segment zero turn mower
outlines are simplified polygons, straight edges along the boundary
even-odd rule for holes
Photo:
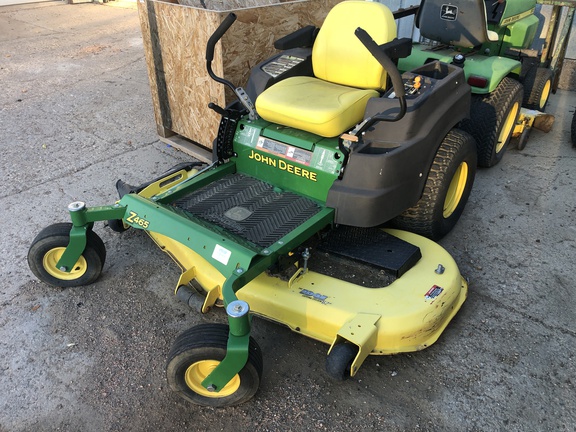
[[[206,57],[210,76],[233,89],[238,100],[226,108],[210,105],[223,116],[214,147],[214,162],[205,167],[196,162],[176,167],[161,177],[137,187],[118,181],[119,201],[109,206],[87,207],[82,201],[69,204],[71,223],[54,224],[41,231],[30,246],[28,261],[32,272],[45,283],[63,287],[91,284],[99,277],[106,258],[105,246],[93,229],[94,222],[109,220],[109,226],[118,232],[130,228],[146,231],[161,249],[177,262],[182,271],[175,294],[186,302],[201,291],[203,314],[219,303],[226,308],[229,325],[207,324],[194,327],[178,336],[168,356],[166,372],[170,387],[192,403],[213,406],[228,406],[245,402],[257,392],[263,369],[262,353],[251,333],[252,314],[269,319],[329,345],[326,368],[329,375],[339,380],[355,375],[368,355],[383,355],[421,350],[435,342],[466,299],[467,285],[451,256],[434,241],[449,232],[460,216],[472,187],[476,164],[476,146],[471,136],[455,127],[469,112],[471,92],[460,67],[436,61],[400,75],[394,62],[411,51],[411,39],[397,40],[394,16],[386,6],[374,2],[346,1],[332,8],[321,29],[306,27],[275,42],[281,52],[253,69],[246,91],[213,74],[211,66],[215,45],[236,19],[231,13],[208,41]],[[407,231],[379,228],[390,221]]]

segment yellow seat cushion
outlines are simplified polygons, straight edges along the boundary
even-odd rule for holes
[[[363,120],[365,108],[369,98],[378,97],[378,91],[386,88],[387,74],[380,64],[356,37],[354,33],[358,26],[364,28],[379,45],[393,40],[396,35],[396,25],[392,12],[383,4],[370,1],[345,1],[336,5],[328,14],[319,32],[312,49],[312,62],[314,77],[294,77],[278,82],[260,94],[256,101],[257,112],[265,120],[314,133],[326,137],[338,136]]]
[[[328,82],[311,77],[300,76],[285,79],[270,87],[256,99],[256,110],[262,118],[268,121],[303,130],[325,137],[334,137],[349,129],[362,120],[368,100],[379,95],[377,91],[352,88]]]

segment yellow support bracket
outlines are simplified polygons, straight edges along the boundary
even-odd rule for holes
[[[206,295],[204,303],[201,310],[202,313],[208,313],[212,307],[216,304],[217,300],[222,297],[221,288],[220,284],[213,287],[213,288],[206,290]]]
[[[306,271],[302,268],[298,268],[297,270],[288,282],[288,286],[291,290],[293,286],[293,285],[302,278],[307,271]]]
[[[179,279],[174,293],[176,294],[176,292],[180,286],[184,285],[188,285],[196,276],[196,267],[192,267],[182,273]]]
[[[351,368],[351,376],[354,376],[364,361],[376,346],[378,330],[376,324],[382,316],[373,314],[366,314],[360,313],[341,327],[328,352],[328,355],[335,345],[346,341],[358,346],[359,351],[352,363]]]

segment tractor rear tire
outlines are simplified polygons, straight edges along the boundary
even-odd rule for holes
[[[482,167],[492,167],[500,162],[506,150],[518,119],[523,98],[523,87],[519,82],[506,76],[491,94],[485,95],[472,95],[470,119],[466,119],[461,122],[461,129],[471,134],[476,141],[478,165]]]
[[[179,335],[175,341],[168,356],[166,371],[167,378],[170,388],[186,400],[198,405],[213,407],[225,407],[238,405],[247,401],[252,398],[258,389],[262,375],[263,363],[261,349],[251,336],[249,343],[249,356],[246,364],[238,374],[218,392],[208,390],[200,384],[224,358],[226,354],[229,330],[228,326],[224,324],[202,324],[191,328]]]
[[[475,142],[471,135],[458,129],[452,129],[446,136],[438,149],[427,179],[422,196],[416,205],[393,219],[393,223],[397,228],[413,232],[437,241],[452,230],[462,213],[471,191],[475,176],[477,163]]]
[[[551,69],[539,67],[533,67],[526,75],[523,81],[524,90],[523,105],[526,108],[536,110],[543,112],[545,108],[551,93],[553,78],[554,75]]]
[[[57,223],[44,228],[34,239],[29,249],[28,256],[28,263],[31,270],[36,277],[43,282],[58,287],[73,287],[87,285],[93,282],[100,276],[106,257],[106,250],[104,244],[98,235],[91,230],[87,230],[87,243],[85,248],[73,269],[69,272],[58,269],[56,265],[69,243],[72,223]]]

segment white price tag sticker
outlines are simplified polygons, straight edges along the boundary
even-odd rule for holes
[[[225,265],[227,265],[231,255],[231,251],[217,244],[216,245],[212,254],[212,258],[220,262]]]

